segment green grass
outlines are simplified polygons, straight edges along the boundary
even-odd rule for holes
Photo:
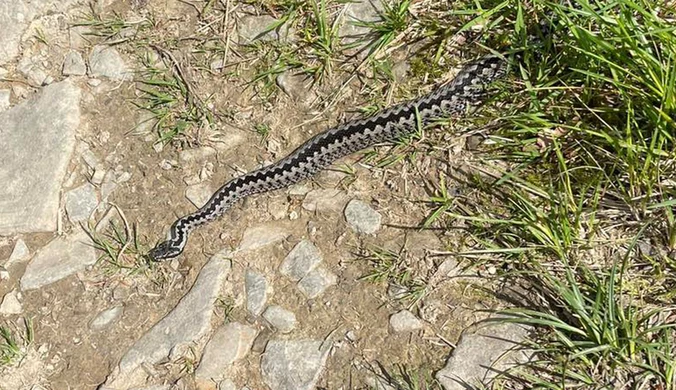
[[[342,49],[338,34],[338,30],[339,26],[337,18],[332,21],[327,9],[327,0],[309,0],[312,11],[307,20],[303,38],[308,48],[308,54],[309,60],[304,69],[306,72],[312,74],[317,81],[321,82],[324,78],[332,75],[334,61]]]
[[[4,365],[10,365],[21,359],[24,355],[27,347],[33,343],[34,337],[34,333],[32,321],[30,318],[23,318],[24,328],[19,340],[15,335],[16,332],[14,332],[8,327],[0,326],[0,368]]]
[[[130,41],[134,41],[138,38],[138,34],[151,28],[155,23],[150,19],[144,18],[134,21],[130,21],[116,13],[109,15],[102,15],[94,11],[93,6],[89,12],[81,15],[80,19],[72,26],[85,26],[89,28],[84,34],[96,39],[100,39],[107,44],[118,44]]]
[[[390,2],[385,0],[381,2],[383,10],[379,15],[380,20],[374,21],[362,21],[352,22],[357,26],[367,28],[369,31],[366,37],[358,40],[356,44],[362,46],[365,42],[369,57],[374,57],[391,44],[399,34],[403,32],[409,25],[410,21],[409,8],[411,4],[411,0],[397,0]]]
[[[546,305],[544,309],[515,308],[499,312],[508,319],[498,319],[547,329],[531,347],[538,352],[538,358],[529,366],[530,370],[515,375],[531,385],[546,388],[558,389],[611,384],[663,384],[667,390],[675,387],[676,363],[674,356],[674,322],[664,323],[664,319],[674,317],[674,308],[661,308],[657,305],[646,305],[623,293],[623,274],[621,266],[613,266],[608,273],[597,273],[582,265],[576,268],[566,266],[562,274],[553,272],[545,268],[527,277]]]
[[[146,256],[149,248],[140,240],[135,226],[129,226],[123,217],[123,223],[111,221],[105,229],[98,233],[94,228],[88,231],[94,246],[100,253],[98,260],[102,271],[107,277],[120,276],[125,278],[140,276],[149,280],[161,289],[165,287],[169,280],[168,270]]]
[[[404,365],[397,365],[392,369],[387,369],[380,363],[378,369],[374,368],[371,369],[380,383],[375,386],[369,387],[369,390],[384,390],[386,385],[397,390],[442,390],[443,388],[439,382],[434,379],[431,370],[424,368],[415,369]]]
[[[405,303],[411,308],[417,305],[424,297],[428,291],[427,278],[415,272],[409,261],[403,254],[380,248],[369,248],[360,260],[367,262],[370,269],[359,279],[362,280],[377,283],[384,283],[390,286],[394,286],[401,290],[401,294],[397,294],[396,299]]]
[[[268,124],[264,123],[260,123],[253,126],[256,133],[260,136],[261,139],[261,143],[264,143],[268,138],[270,134],[271,130],[270,126]]]
[[[184,79],[183,73],[173,58],[163,58],[160,63],[145,55],[143,59],[143,68],[139,82],[140,100],[136,103],[138,107],[151,113],[154,118],[154,130],[157,134],[159,143],[166,144],[176,141],[186,145],[190,145],[196,142],[198,131],[214,122],[214,117],[206,105],[191,87],[188,81]]]
[[[471,26],[481,26],[474,38],[478,44],[512,53],[514,75],[501,88],[503,92],[475,116],[459,123],[489,129],[489,144],[481,148],[469,174],[459,177],[441,176],[436,195],[430,198],[431,211],[425,225],[443,227],[463,220],[473,245],[455,248],[452,253],[476,263],[491,262],[516,270],[512,276],[534,285],[547,304],[544,308],[518,308],[507,311],[513,321],[536,325],[537,361],[517,376],[529,388],[606,388],[612,384],[632,388],[675,388],[676,355],[673,304],[676,288],[674,249],[675,160],[676,110],[676,40],[673,10],[656,11],[658,2],[625,0],[559,3],[506,0],[458,4],[447,13],[456,16],[454,31],[474,31]],[[433,43],[448,40],[448,33],[424,22]],[[450,196],[448,187],[458,182],[470,189],[465,196]],[[650,254],[636,249],[638,242],[647,243],[653,249]],[[541,25],[548,25],[554,36],[542,35]],[[531,33],[545,37],[535,41],[528,38]]]

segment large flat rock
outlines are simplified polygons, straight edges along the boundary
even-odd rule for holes
[[[20,283],[23,291],[27,290],[36,289],[58,281],[86,268],[87,266],[95,263],[97,259],[96,253],[90,238],[85,232],[82,231],[74,234],[60,237],[53,240],[38,252],[28,265]]]
[[[33,99],[18,105],[0,115],[0,191],[0,235],[20,233],[52,231],[56,229],[60,187],[75,145],[75,133],[80,123],[80,89],[67,80],[46,87]]]
[[[155,364],[168,357],[173,348],[181,345],[185,345],[202,340],[211,329],[211,322],[214,311],[214,303],[220,292],[225,278],[230,271],[231,263],[223,253],[218,253],[212,257],[200,272],[191,290],[187,293],[170,313],[155,325],[137,341],[125,354],[120,361],[119,365],[100,389],[113,389],[118,390],[133,388],[143,382],[145,376],[141,367],[144,363]]]

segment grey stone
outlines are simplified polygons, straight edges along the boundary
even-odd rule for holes
[[[394,300],[397,299],[401,299],[405,297],[409,292],[408,288],[405,287],[395,283],[392,283],[388,285],[387,293],[389,298]]]
[[[179,152],[179,161],[184,164],[193,162],[200,163],[205,161],[212,157],[215,157],[217,152],[215,148],[210,147],[206,146],[208,147],[203,147],[190,149],[186,149]]]
[[[216,136],[212,139],[213,145],[220,153],[226,154],[232,153],[238,149],[236,148],[247,140],[247,133],[241,129],[228,125],[224,125],[219,136]]]
[[[112,47],[103,45],[98,45],[93,48],[89,58],[90,76],[95,77],[103,77],[115,80],[127,80],[131,78],[131,73],[124,61],[116,49]]]
[[[240,252],[253,251],[280,241],[289,236],[289,234],[283,226],[266,224],[246,229],[243,236],[237,251]]]
[[[17,239],[17,240],[8,260],[4,266],[9,267],[15,264],[18,264],[30,258],[30,253],[29,249],[26,244],[22,239]]]
[[[113,381],[119,380],[124,383],[124,376],[134,370],[145,362],[153,364],[168,356],[173,347],[180,344],[186,344],[201,339],[210,329],[210,324],[214,311],[214,303],[220,292],[223,282],[231,267],[231,261],[220,251],[211,258],[207,264],[203,267],[190,291],[185,295],[171,312],[148,331],[127,351],[120,361],[118,374]]]
[[[452,278],[458,275],[462,270],[458,263],[456,259],[448,258],[441,263],[431,279],[435,282],[448,278]]]
[[[331,348],[330,342],[325,344],[321,341],[311,340],[270,340],[261,361],[261,370],[264,383],[272,390],[314,390]]]
[[[19,104],[0,114],[0,151],[0,184],[0,235],[22,232],[40,232],[56,230],[59,201],[60,183],[63,179],[74,148],[75,140],[75,132],[80,122],[80,112],[79,108],[80,90],[67,80],[45,87],[33,100]]]
[[[89,236],[84,232],[81,231],[74,234],[60,237],[53,240],[40,250],[35,255],[26,268],[25,272],[20,281],[21,289],[25,291],[38,288],[55,282],[84,269],[89,265],[95,264],[97,256]]]
[[[116,306],[109,309],[105,310],[101,312],[91,321],[89,325],[90,329],[95,330],[102,330],[108,327],[118,321],[122,315],[124,310],[123,306]]]
[[[301,182],[290,186],[287,193],[292,196],[304,196],[312,190],[312,188],[309,184]]]
[[[422,329],[423,324],[414,314],[407,310],[403,310],[390,316],[390,320],[389,320],[391,328],[396,332],[409,332],[417,330]]]
[[[311,89],[312,79],[303,74],[299,74],[288,71],[279,75],[276,79],[277,85],[290,97],[294,100],[308,104],[314,100],[316,96]]]
[[[316,268],[303,277],[298,284],[299,290],[306,296],[311,299],[315,298],[324,292],[328,288],[336,284],[337,282],[337,276],[321,266]]]
[[[218,381],[223,380],[229,367],[235,362],[245,357],[250,350],[257,333],[255,329],[249,326],[238,323],[228,323],[218,329],[205,347],[200,363],[195,373],[196,380],[209,380]]]
[[[21,36],[24,30],[35,15],[35,10],[28,4],[24,1],[4,1],[0,3],[0,23],[3,27],[3,32],[0,36],[0,66],[12,60],[19,52],[19,44]]]
[[[517,348],[519,343],[523,342],[529,329],[517,324],[505,323],[480,328],[476,333],[463,334],[456,348],[447,362],[446,366],[436,374],[437,380],[441,383],[445,390],[466,390],[468,385],[475,385],[481,383],[486,384],[499,373],[520,362],[525,362],[529,357],[521,350],[509,351]]]
[[[246,304],[248,312],[255,316],[260,315],[264,309],[267,302],[269,291],[269,287],[264,275],[255,271],[248,269],[245,274],[245,285],[247,302]]]
[[[10,108],[11,102],[10,104],[11,91],[7,89],[0,89],[0,112],[5,111]]]
[[[118,184],[115,180],[115,175],[113,171],[109,170],[105,174],[101,183],[100,189],[101,197],[103,201],[107,201],[110,195],[114,192],[118,185]]]
[[[136,117],[136,125],[134,129],[133,133],[137,135],[145,135],[150,134],[158,123],[158,119],[156,114],[148,110],[138,110]],[[150,139],[154,139],[154,136],[150,138]]]
[[[228,379],[225,379],[220,382],[219,381],[218,390],[237,390],[236,386],[232,380]]]
[[[80,26],[71,26],[68,31],[69,35],[69,43],[71,48],[76,49],[84,49],[91,44],[91,37],[94,32],[91,26],[82,25]]]
[[[91,177],[91,182],[96,185],[101,185],[105,177],[106,171],[105,167],[101,166],[95,169]]]
[[[73,75],[76,76],[82,76],[86,74],[87,68],[84,60],[79,52],[75,51],[70,51],[65,57],[62,69],[63,74],[67,76]]]
[[[14,315],[22,313],[23,308],[19,300],[19,294],[15,289],[5,295],[0,304],[0,315]]]
[[[77,148],[81,155],[82,159],[91,169],[95,169],[101,166],[101,162],[94,152],[90,149],[88,145],[84,143],[80,143]]]
[[[374,210],[367,204],[359,200],[352,200],[347,205],[344,212],[346,221],[350,227],[358,233],[372,234],[380,229],[382,217],[378,212]]]
[[[322,262],[322,256],[318,248],[308,240],[302,240],[297,244],[285,258],[280,266],[280,272],[294,281],[299,281]]]
[[[267,32],[264,32],[272,26],[278,23],[279,21],[271,16],[267,15],[256,16],[250,15],[252,16],[246,16],[240,19],[238,27],[239,39],[239,45],[245,45],[250,44],[257,40],[268,41],[280,39],[281,40],[287,40],[291,33],[290,31],[286,26],[281,26]]]
[[[73,223],[75,223],[88,220],[97,207],[99,203],[95,187],[89,183],[84,183],[86,184],[69,191],[65,195],[65,206],[69,219]]]
[[[384,10],[382,2],[377,0],[362,0],[345,4],[346,9],[343,15],[343,20],[340,21],[341,25],[338,31],[338,34],[346,44],[353,43],[363,38],[364,35],[369,34],[371,30],[369,27],[356,25],[363,22],[377,22],[382,20],[381,15]]]
[[[302,206],[305,210],[322,212],[325,211],[338,211],[342,210],[347,202],[348,198],[347,194],[343,191],[336,189],[316,189],[307,193],[305,198],[303,201]]]
[[[213,192],[209,183],[201,183],[197,184],[191,185],[186,188],[185,193],[186,198],[197,208],[202,207],[211,197]]]
[[[46,82],[48,75],[39,62],[36,63],[37,59],[27,57],[23,57],[17,66],[17,70],[23,75],[35,86],[39,86],[48,84],[50,83]]]
[[[637,247],[639,251],[642,255],[649,256],[653,254],[653,248],[649,241],[645,240],[641,240],[637,242]]]
[[[274,305],[267,308],[263,314],[263,317],[272,325],[278,330],[282,333],[288,333],[294,330],[297,322],[296,317],[294,313],[281,307],[282,306]]]
[[[399,61],[393,65],[392,70],[393,77],[396,82],[401,84],[405,83],[407,79],[407,75],[411,67],[409,63],[405,61]]]

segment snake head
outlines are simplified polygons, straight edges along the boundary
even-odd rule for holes
[[[159,244],[148,252],[148,256],[157,261],[175,257],[182,253],[183,248],[179,246],[174,246],[171,241],[164,241]]]

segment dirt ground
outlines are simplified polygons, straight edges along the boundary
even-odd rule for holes
[[[252,197],[237,205],[222,218],[195,231],[183,255],[170,262],[142,265],[132,253],[123,258],[129,269],[109,264],[105,256],[92,268],[45,287],[23,293],[23,315],[2,319],[19,331],[24,317],[32,318],[34,339],[21,365],[6,365],[4,376],[28,385],[35,383],[49,389],[92,389],[103,382],[128,348],[177,304],[211,255],[226,247],[235,248],[246,228],[260,225],[283,226],[290,236],[281,243],[235,259],[228,280],[229,295],[222,297],[233,307],[226,319],[260,325],[260,319],[248,317],[244,304],[243,271],[248,267],[263,271],[272,282],[274,293],[269,304],[279,304],[293,311],[301,321],[293,337],[323,339],[338,333],[339,339],[317,386],[328,389],[366,388],[379,363],[396,373],[398,365],[430,373],[442,367],[461,331],[478,318],[475,310],[496,307],[495,299],[473,287],[475,271],[460,279],[448,279],[436,272],[447,257],[433,255],[431,251],[457,250],[464,245],[461,232],[417,229],[431,211],[425,200],[435,192],[428,180],[442,170],[458,168],[468,156],[463,138],[445,137],[435,151],[422,139],[396,150],[388,146],[377,147],[374,162],[403,150],[407,157],[383,168],[365,160],[373,151],[365,151],[342,161],[301,186],[344,189],[349,197],[365,201],[383,216],[384,226],[376,235],[358,235],[346,225],[342,210],[310,212],[302,208],[303,195],[291,195],[286,189]],[[95,87],[86,75],[74,79],[82,89],[82,124],[78,136],[110,169],[128,172],[132,177],[115,189],[107,202],[121,209],[129,225],[136,228],[142,251],[164,238],[173,220],[196,209],[185,196],[189,181],[202,172],[211,191],[235,176],[283,157],[310,136],[357,114],[354,109],[365,104],[373,78],[353,77],[339,96],[331,95],[346,82],[346,72],[336,71],[310,90],[319,97],[311,104],[294,99],[277,88],[271,96],[265,96],[256,84],[246,84],[256,71],[252,57],[233,40],[226,71],[214,71],[200,66],[214,58],[201,53],[193,37],[204,37],[206,22],[223,23],[223,12],[200,16],[198,8],[182,1],[103,1],[94,6],[103,19],[152,20],[151,26],[114,45],[130,67],[143,70],[140,53],[149,52],[165,36],[192,85],[190,93],[202,98],[214,116],[212,124],[191,124],[186,134],[158,149],[156,130],[139,131],[139,123],[148,116],[134,104],[142,101],[142,72],[135,73],[136,82],[105,80]],[[324,264],[338,276],[338,283],[317,299],[309,300],[276,271],[286,255],[301,238],[310,238],[324,255]],[[422,280],[425,295],[417,302],[393,299],[388,293],[388,282],[363,280],[374,268],[363,256],[375,248],[385,248],[399,254],[413,277]],[[48,44],[36,39],[26,39],[24,50],[44,53],[56,79],[61,80],[60,65],[69,49],[72,28],[45,29]],[[254,348],[243,361],[237,363],[234,382],[252,389],[264,389],[259,370],[260,352]],[[157,369],[178,388],[194,388],[191,369],[199,359],[198,352],[193,362],[169,363]],[[389,316],[407,307],[425,321],[421,332],[396,334],[388,326]],[[116,323],[102,331],[91,330],[88,325],[100,311],[123,304],[124,313]],[[225,33],[236,35],[238,18],[264,8],[240,3],[229,15]],[[88,181],[88,170],[78,157],[70,164],[74,179],[64,190]],[[180,158],[185,150],[214,147],[218,153],[190,161]],[[53,238],[52,234],[22,235],[30,248],[40,248]],[[64,19],[70,27],[90,11],[86,6],[74,8]],[[433,80],[406,83],[406,95],[430,89]],[[17,287],[21,272],[0,284],[0,297]],[[110,43],[111,39],[89,35],[83,55],[96,43]],[[0,258],[8,258],[15,236],[0,248]],[[270,129],[265,139],[255,128],[263,122]],[[402,100],[401,91],[394,86],[389,100]],[[358,335],[353,342],[341,337],[350,330]],[[219,322],[226,318],[222,307],[216,315]],[[406,47],[393,54],[406,59]],[[108,208],[102,207],[95,219],[100,219]],[[64,221],[63,231],[75,229]]]

